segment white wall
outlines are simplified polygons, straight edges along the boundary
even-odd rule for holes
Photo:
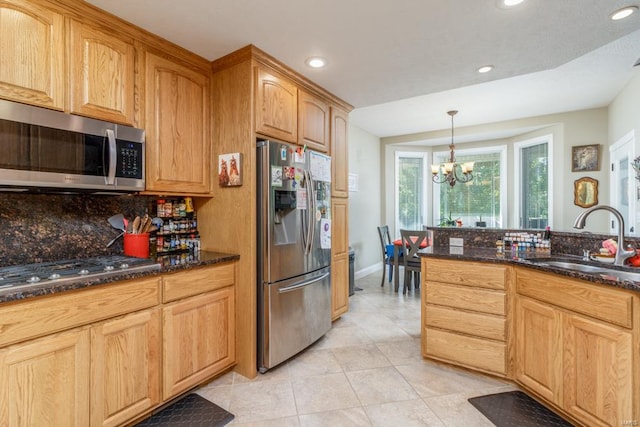
[[[616,142],[625,136],[631,134],[635,139],[635,156],[640,156],[640,67],[635,67],[634,76],[620,93],[609,106],[609,140],[611,144]],[[640,211],[635,211],[635,218],[631,218],[632,223],[629,225],[635,225],[636,233],[640,228]],[[631,192],[640,200],[640,191],[640,182],[636,180],[634,180],[635,190]]]
[[[640,66],[636,68],[634,76],[620,93],[609,106],[609,139],[610,143],[614,143],[625,135],[631,130],[635,130],[636,142],[640,137]]]
[[[573,204],[573,184],[576,179],[587,175],[599,180],[599,204],[609,204],[608,147],[630,131],[635,131],[637,153],[640,153],[640,66],[633,77],[608,108],[602,108],[528,118],[465,128],[456,128],[456,138],[502,130],[525,128],[535,129],[515,137],[477,143],[461,144],[456,141],[456,148],[471,148],[483,145],[509,145],[508,162],[514,161],[512,143],[546,134],[553,134],[554,142],[554,223],[556,229],[574,231],[571,226],[575,218],[582,209]],[[424,151],[431,152],[447,150],[445,145],[430,147],[419,147],[410,143],[437,138],[448,139],[449,129],[433,132],[380,139],[350,124],[349,135],[349,172],[357,174],[359,179],[359,188],[357,192],[351,192],[349,202],[349,234],[351,245],[356,251],[356,272],[381,266],[376,226],[388,223],[392,228],[394,221],[394,160],[396,151]],[[601,144],[600,170],[596,172],[571,172],[571,146]],[[607,232],[606,223],[600,224],[590,221],[585,229],[594,232]],[[513,185],[509,185],[508,193],[512,196]],[[432,223],[432,216],[429,212],[428,223]],[[513,176],[507,176],[508,181],[513,182]]]
[[[557,230],[572,230],[573,221],[582,209],[573,205],[573,183],[577,179],[586,175],[599,180],[600,203],[608,203],[609,176],[607,166],[608,162],[607,117],[607,108],[598,108],[589,110],[542,116],[469,127],[456,128],[456,139],[461,140],[471,135],[488,134],[497,130],[524,129],[536,129],[508,138],[469,143],[455,142],[457,150],[487,146],[508,145],[507,184],[507,191],[509,203],[513,201],[515,179],[513,175],[513,143],[545,135],[553,135],[553,184],[554,188],[553,209],[553,227]],[[437,131],[389,138],[383,138],[380,142],[384,145],[385,177],[384,187],[389,202],[385,208],[385,216],[391,224],[393,216],[393,201],[395,196],[393,165],[396,151],[420,150],[429,152],[448,151],[448,145],[419,147],[410,143],[414,141],[423,141],[443,137],[443,131]],[[596,172],[580,173],[571,173],[571,146],[600,144],[600,170]],[[591,227],[588,231],[597,232],[606,231],[606,224],[604,220],[602,224],[590,223],[586,227]],[[508,207],[508,227],[518,228],[513,223],[513,205]],[[428,219],[428,224],[433,224],[433,214]],[[433,190],[428,189],[428,198]]]
[[[349,124],[349,173],[358,175],[358,190],[349,192],[349,238],[350,246],[355,250],[355,271],[364,274],[382,266],[382,258],[378,235],[376,227],[382,224],[381,211],[383,205],[381,172],[383,168],[380,153],[380,139],[357,127]]]

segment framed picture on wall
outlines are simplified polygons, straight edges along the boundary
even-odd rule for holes
[[[588,177],[578,179],[574,183],[574,204],[581,207],[586,208],[597,205],[598,203],[598,180]]]
[[[599,144],[592,145],[576,146],[572,147],[572,171],[575,172],[599,171]]]
[[[222,154],[218,156],[218,177],[219,185],[223,187],[234,186],[238,186],[242,185],[242,157],[241,153],[231,153],[229,154]]]

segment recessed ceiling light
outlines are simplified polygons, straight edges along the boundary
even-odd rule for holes
[[[638,6],[630,6],[618,10],[614,12],[609,16],[613,20],[620,20],[625,18],[629,16],[638,10]]]
[[[327,61],[324,57],[314,56],[316,57],[311,57],[306,60],[306,64],[309,66],[313,68],[322,68],[326,66],[327,65]]]
[[[477,72],[480,73],[486,73],[494,69],[494,66],[490,65],[486,65],[477,69]]]
[[[503,0],[503,5],[508,7],[515,6],[523,2],[525,0]]]

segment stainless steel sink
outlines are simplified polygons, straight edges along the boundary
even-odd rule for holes
[[[604,271],[597,273],[605,279],[618,280],[624,280],[636,282],[640,282],[640,273],[630,272],[615,270],[607,269],[603,269]]]
[[[576,262],[558,260],[548,259],[529,259],[528,261],[537,265],[553,267],[573,271],[581,272],[602,277],[604,279],[622,281],[626,280],[629,281],[640,282],[640,272],[624,271],[591,264],[584,264]]]
[[[542,263],[537,264],[542,264],[560,268],[590,273],[595,272],[599,272],[603,270],[603,267],[593,266],[589,265],[563,261],[557,261],[549,260]]]

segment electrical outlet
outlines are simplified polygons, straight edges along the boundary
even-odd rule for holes
[[[450,246],[449,251],[450,254],[455,255],[463,255],[464,253],[464,248],[461,246]]]
[[[450,237],[449,240],[449,245],[452,246],[463,246],[463,238],[456,238]]]

